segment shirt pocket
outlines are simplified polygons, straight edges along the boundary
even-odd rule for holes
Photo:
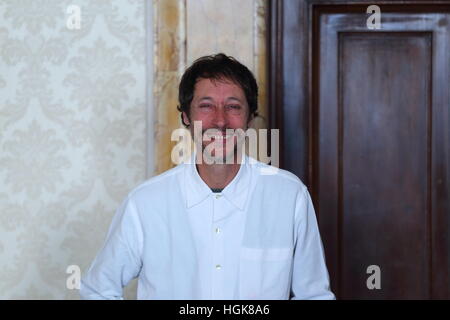
[[[240,255],[239,284],[240,299],[272,299],[276,300],[281,299],[288,299],[290,288],[290,280],[293,257],[293,248],[257,248],[241,247]]]

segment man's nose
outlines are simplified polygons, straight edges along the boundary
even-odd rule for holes
[[[217,107],[216,110],[214,118],[214,124],[216,127],[217,128],[222,128],[226,127],[227,123],[227,116],[224,107]]]

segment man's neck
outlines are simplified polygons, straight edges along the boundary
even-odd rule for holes
[[[238,172],[240,167],[240,163],[226,164],[208,164],[204,162],[197,165],[197,169],[199,174],[202,179],[210,188],[215,189],[223,189],[231,182]]]

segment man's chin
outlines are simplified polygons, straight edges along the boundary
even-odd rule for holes
[[[203,157],[205,161],[209,164],[235,164],[237,161],[237,149],[235,144],[230,150],[227,148],[224,149],[220,148],[216,148],[214,149],[210,152],[205,151],[206,146],[203,146]]]

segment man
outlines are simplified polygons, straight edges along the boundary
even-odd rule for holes
[[[183,75],[179,89],[179,98],[182,123],[193,131],[193,124],[201,124],[203,136],[191,161],[183,163],[160,175],[150,179],[130,193],[117,212],[113,220],[104,246],[81,282],[81,297],[89,299],[122,299],[122,289],[132,278],[139,277],[137,299],[335,299],[329,288],[329,279],[313,206],[307,189],[295,175],[280,169],[274,174],[262,173],[270,166],[250,159],[247,155],[238,155],[239,139],[229,131],[238,129],[245,130],[257,109],[257,84],[251,72],[236,60],[223,54],[199,58]],[[203,152],[213,143],[210,154]]]

